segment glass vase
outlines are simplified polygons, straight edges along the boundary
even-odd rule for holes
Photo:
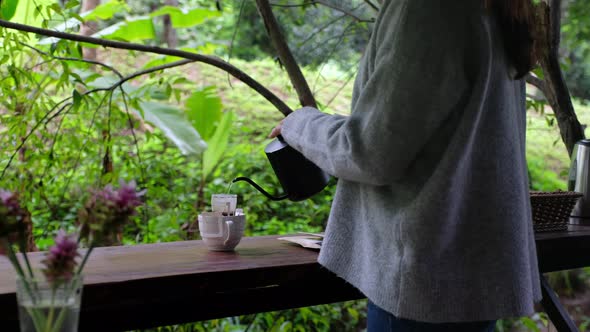
[[[21,332],[74,332],[78,331],[78,326],[80,306],[83,284],[83,276],[76,276],[71,279],[52,282],[45,280],[22,278],[17,278],[17,299],[19,311],[19,317]]]

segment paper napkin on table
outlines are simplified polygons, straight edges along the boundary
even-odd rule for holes
[[[278,238],[278,240],[289,241],[287,242],[295,243],[303,247],[313,249],[320,249],[323,237],[323,233],[304,233],[300,232],[300,234],[304,234],[306,235],[290,236]]]

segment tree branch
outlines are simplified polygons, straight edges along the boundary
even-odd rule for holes
[[[144,75],[163,70],[185,65],[189,63],[196,62],[193,60],[186,59],[188,60],[181,60],[174,62],[165,64],[158,66],[152,67],[144,70],[138,71],[128,76],[124,77],[119,81],[109,88],[109,90],[114,90],[122,85],[128,81]],[[89,90],[85,95],[91,92]]]
[[[317,104],[310,88],[286,42],[281,32],[278,24],[268,0],[256,0],[258,10],[264,21],[272,42],[274,45],[283,66],[284,66],[299,97],[300,102],[302,106],[309,106],[317,108]]]
[[[555,56],[557,59],[561,40],[561,15],[562,13],[561,8],[562,0],[551,0],[550,13],[550,37],[549,46],[550,56]]]
[[[211,65],[229,73],[246,84],[265,98],[270,102],[282,113],[286,116],[293,111],[278,97],[268,89],[241,70],[236,67],[217,57],[203,55],[185,51],[131,43],[108,40],[55,31],[51,30],[34,27],[17,23],[0,20],[0,27],[52,37],[73,41],[93,44],[113,48],[137,51],[178,57]]]
[[[72,109],[72,103],[67,102],[74,98],[70,96],[71,97],[66,98],[58,103],[38,121],[23,139],[9,159],[8,162],[0,173],[0,179],[2,179],[10,166],[14,158],[18,152],[39,127],[43,122],[48,123],[64,112],[67,114],[70,109]],[[144,75],[163,70],[184,65],[195,61],[189,60],[182,60],[150,68],[136,72],[128,76],[122,78],[111,86],[104,88],[98,88],[84,92],[81,96],[85,96],[102,91],[108,91],[111,93],[109,103],[112,103],[112,95],[115,89],[123,87],[121,86],[128,81]],[[57,109],[57,111],[53,114],[50,113]],[[123,94],[124,94],[123,88],[121,89]]]
[[[233,53],[235,40],[240,26],[246,1],[247,0],[241,0],[241,2],[238,16],[237,21],[235,25],[231,40],[229,47],[228,53],[227,62],[230,63]],[[233,88],[230,78],[229,74],[228,73],[227,78],[229,86]]]
[[[530,84],[539,90],[545,95],[549,94],[548,93],[547,88],[545,81],[529,73],[525,78],[526,78],[526,82]]]
[[[303,6],[319,4],[325,7],[327,7],[340,12],[360,23],[372,23],[376,20],[372,18],[370,19],[365,19],[358,16],[351,11],[345,9],[328,2],[324,0],[310,0],[309,2],[305,2],[300,4],[272,4],[273,7],[301,7]]]
[[[370,0],[364,0],[365,3],[370,6],[373,10],[377,12],[379,11],[379,7],[376,5]],[[380,3],[383,0],[379,0]]]
[[[24,146],[28,140],[36,131],[41,125],[49,116],[53,110],[57,109],[60,105],[65,104],[61,108],[58,113],[63,111],[67,107],[71,106],[71,103],[63,104],[71,98],[69,98],[62,101],[57,104],[37,122],[29,132],[23,137],[22,137],[21,141],[9,158],[7,163],[3,169],[0,174],[0,180],[3,179],[6,172],[12,163],[14,159],[18,153]]]
[[[115,68],[99,61],[87,59],[80,58],[66,57],[55,56],[39,49],[31,45],[21,42],[18,43],[40,54],[51,58],[55,60],[67,61],[87,63],[87,64],[96,65],[100,66],[109,70],[116,74],[121,80],[124,76]]]
[[[141,76],[155,72],[188,64],[195,61],[191,60],[180,60],[175,62],[174,62],[150,68],[136,72],[128,76],[122,78],[111,86],[102,88],[97,88],[84,92],[81,96],[86,96],[96,92],[107,91],[114,92],[117,88],[121,88],[126,82]],[[61,112],[57,112],[47,121],[50,121],[61,114]],[[71,97],[67,97],[63,102],[73,98]]]
[[[303,46],[310,41],[319,34],[324,31],[332,25],[346,17],[345,15],[341,15],[334,18],[329,21],[325,24],[319,27],[305,39],[299,43],[298,43],[297,47],[301,47]]]
[[[544,73],[544,85],[546,88],[544,93],[556,116],[561,136],[570,156],[571,156],[575,143],[585,137],[584,131],[577,117],[574,109],[569,91],[562,72],[559,60],[559,53],[561,26],[561,0],[552,0],[549,8],[543,1],[537,7],[538,28],[542,30],[538,35],[541,40],[542,49],[543,51],[540,57],[540,63]]]

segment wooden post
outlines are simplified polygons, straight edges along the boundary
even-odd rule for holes
[[[165,15],[163,18],[163,23],[164,27],[163,32],[163,38],[169,48],[176,48],[178,45],[178,36],[176,30],[172,26],[170,15]],[[178,0],[165,0],[165,5],[177,7],[179,5]]]
[[[83,36],[90,36],[96,32],[97,28],[97,23],[92,21],[82,24],[79,33]],[[81,13],[87,12],[92,10],[96,8],[100,2],[99,0],[83,0],[81,7]],[[97,48],[83,48],[83,54],[85,59],[90,60],[96,60],[97,56]]]

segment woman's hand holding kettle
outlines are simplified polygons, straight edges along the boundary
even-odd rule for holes
[[[271,133],[269,134],[268,138],[274,138],[280,135],[281,135],[282,125],[284,121],[285,120],[283,120],[279,122],[276,127],[272,129]]]
[[[306,158],[299,152],[291,147],[281,137],[283,121],[278,123],[267,137],[274,139],[265,148],[266,155],[283,189],[284,194],[280,195],[273,195],[269,193],[251,179],[246,177],[241,176],[234,179],[232,183],[243,181],[248,183],[268,198],[274,201],[278,201],[288,199],[295,202],[304,200],[311,197],[325,188],[330,180],[330,176]]]

